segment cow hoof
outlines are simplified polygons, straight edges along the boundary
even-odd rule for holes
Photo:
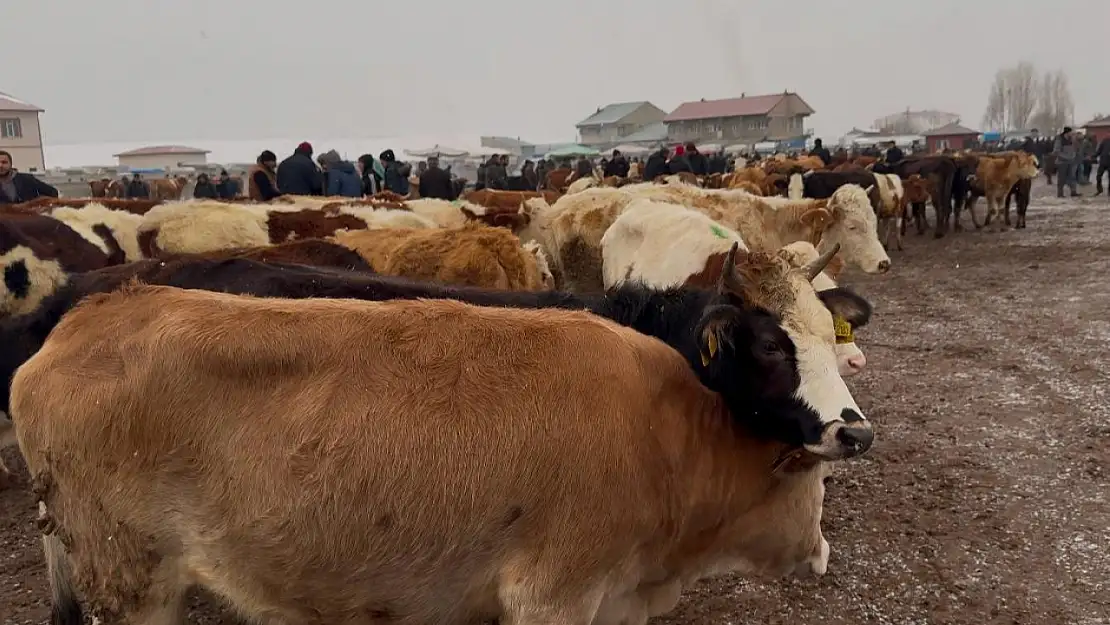
[[[934,233],[934,239],[940,239],[944,237],[946,233],[939,231],[938,231]]]

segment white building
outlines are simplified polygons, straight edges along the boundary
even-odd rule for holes
[[[0,149],[11,154],[14,168],[23,172],[45,172],[45,166],[40,119],[43,109],[4,93],[0,91]]]
[[[136,169],[149,168],[167,169],[185,166],[205,165],[207,161],[207,155],[210,151],[186,146],[174,145],[172,146],[150,146],[127,151],[114,155],[118,160],[119,167]]]

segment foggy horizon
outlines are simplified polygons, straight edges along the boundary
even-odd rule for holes
[[[944,111],[960,115],[962,124],[979,129],[992,79],[999,69],[1029,60],[1041,71],[1063,69],[1069,76],[1077,124],[1110,110],[1110,83],[1098,59],[1110,19],[1110,3],[1080,0],[1048,4],[1022,0],[1001,5],[944,0],[918,5],[861,0],[842,5],[803,0],[786,7],[764,3],[694,0],[680,8],[653,0],[598,2],[563,0],[556,5],[525,5],[499,0],[460,4],[431,0],[418,6],[337,2],[307,12],[286,1],[191,2],[106,0],[92,5],[71,0],[43,0],[18,6],[17,28],[0,38],[0,48],[9,62],[0,90],[45,109],[42,124],[44,144],[187,142],[250,140],[274,136],[367,139],[407,136],[505,135],[535,142],[577,140],[574,125],[608,103],[647,100],[669,112],[685,101],[794,91],[816,110],[805,126],[831,142],[854,126],[866,129],[877,118],[907,109]]]

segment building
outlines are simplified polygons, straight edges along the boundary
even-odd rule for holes
[[[40,115],[44,110],[34,105],[4,93],[0,92],[0,150],[10,152],[15,169],[25,172],[45,172],[45,166],[40,119]]]
[[[660,121],[643,127],[638,131],[627,136],[622,140],[622,144],[626,144],[637,145],[647,147],[654,147],[666,144],[668,139],[667,126],[664,122]]]
[[[125,167],[134,169],[149,168],[167,169],[181,166],[206,165],[209,151],[185,146],[172,145],[170,146],[150,146],[124,152],[114,155],[118,160],[118,164],[121,168]]]
[[[702,100],[683,103],[663,119],[667,126],[668,140],[673,143],[700,142],[755,144],[764,141],[794,141],[807,136],[804,126],[804,119],[815,112],[801,97],[791,92],[785,91],[780,94],[754,96],[715,100]]]
[[[517,138],[498,136],[480,136],[480,147],[504,150],[518,156],[533,152],[535,145]]]
[[[888,115],[875,120],[872,126],[885,134],[904,134],[908,135],[921,134],[946,125],[960,122],[960,115],[934,110],[912,111],[908,107],[905,111]]]
[[[925,137],[927,150],[931,152],[938,152],[946,149],[953,150],[962,150],[970,143],[977,140],[980,134],[979,132],[962,126],[957,122],[953,122],[932,130],[922,133]]]
[[[623,143],[626,137],[651,124],[662,122],[667,113],[649,102],[640,101],[611,104],[599,109],[592,115],[578,123],[576,127],[580,136],[579,144],[594,147]]]
[[[1094,137],[1096,142],[1101,142],[1103,139],[1110,138],[1110,115],[1105,115],[1094,119],[1082,126],[1088,135]]]

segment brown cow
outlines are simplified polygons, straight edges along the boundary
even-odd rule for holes
[[[541,197],[550,204],[557,200],[560,194],[551,190],[538,191],[505,191],[485,188],[467,193],[464,199],[468,202],[498,211],[518,211],[524,204],[525,200],[537,197]]]
[[[972,186],[986,198],[988,207],[984,223],[980,224],[975,212],[974,196],[970,198],[967,205],[973,224],[977,229],[989,224],[997,215],[996,226],[1003,229],[1008,228],[1011,224],[1008,207],[1004,210],[1005,200],[1019,181],[1034,178],[1039,174],[1034,156],[1023,152],[1008,152],[979,156]]]
[[[569,185],[568,180],[574,171],[568,167],[561,167],[547,173],[544,180],[544,189],[560,193],[564,193]]]
[[[373,267],[360,255],[355,251],[338,243],[322,239],[307,238],[264,247],[226,249],[198,254],[161,254],[158,259],[169,261],[196,259],[213,259],[217,260],[237,258],[253,260],[268,263],[289,263],[323,267],[336,267],[350,270],[365,271],[373,271]]]
[[[333,235],[337,230],[348,229],[364,229],[368,226],[365,220],[350,214],[339,212],[308,209],[297,211],[269,211],[267,221],[267,226],[270,243],[274,244],[300,238],[320,238]]]
[[[103,198],[107,196],[108,188],[112,181],[110,178],[103,178],[101,179],[88,181],[91,197],[98,198]]]
[[[99,204],[113,210],[121,210],[139,215],[143,215],[155,206],[162,204],[161,200],[137,199],[124,199],[109,197],[93,198],[59,198],[41,197],[13,206],[19,208],[26,208],[30,212],[42,213],[61,207],[80,208],[90,204]]]
[[[755,438],[736,423],[722,397],[707,390],[679,352],[661,342],[582,311],[492,309],[436,300],[375,302],[258,298],[155,286],[137,286],[87,298],[54,328],[42,349],[18,370],[12,385],[12,414],[37,494],[59,625],[80,624],[75,592],[79,590],[102,619],[129,623],[180,622],[188,590],[195,585],[221,595],[246,618],[306,624],[396,622],[463,625],[496,619],[509,624],[642,623],[675,607],[683,589],[699,578],[737,569],[749,574],[825,573],[830,549],[820,529],[824,492],[821,463],[787,445]],[[775,340],[789,341],[771,319],[749,314],[709,322],[699,340],[709,362],[760,352],[752,379],[770,378],[765,393],[797,388],[780,380]],[[727,343],[738,325],[760,342]]]
[[[362,230],[335,233],[335,241],[361,254],[378,273],[423,280],[433,280],[449,284],[511,290],[551,290],[555,285],[546,257],[539,245],[531,242],[522,246],[521,241],[508,230],[475,223],[458,228],[442,229],[396,229]]]

